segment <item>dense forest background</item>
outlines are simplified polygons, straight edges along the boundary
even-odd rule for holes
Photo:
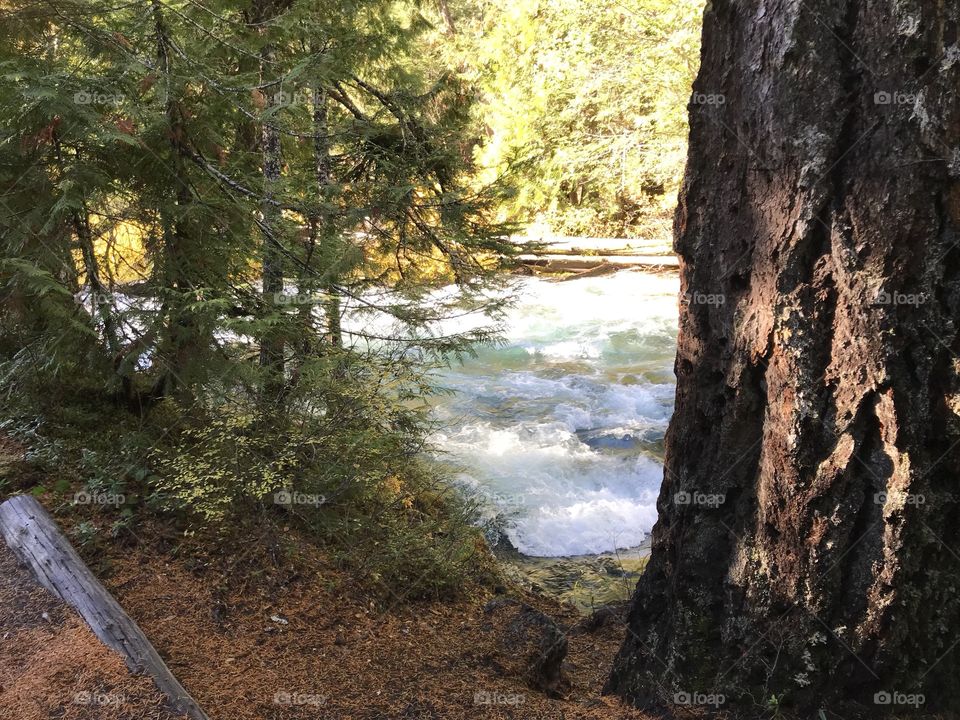
[[[957,549],[958,341],[957,26],[950,3],[745,4],[650,0],[0,0],[0,501],[10,507],[47,508],[83,558],[158,639],[202,697],[230,717],[306,717],[314,707],[290,707],[290,688],[349,717],[486,717],[494,704],[535,716],[633,717],[670,707],[768,717],[854,717],[957,710]],[[656,521],[630,604],[599,607],[586,619],[542,592],[581,582],[583,566],[631,585],[621,557],[562,557],[539,586],[519,576],[523,550],[501,542],[441,441],[437,396],[449,392],[443,370],[502,340],[519,291],[523,258],[561,235],[632,237],[665,250],[671,236],[681,272],[674,401],[656,475]],[[24,653],[7,643],[1,650],[52,669],[46,638]],[[25,508],[4,536],[18,546],[39,513]],[[581,314],[606,327],[610,322],[600,294]],[[639,372],[623,367],[616,382],[636,388]],[[577,276],[588,287],[613,264]],[[651,311],[640,301],[619,303],[641,317]],[[25,616],[17,594],[0,606]],[[29,703],[42,694],[29,676]]]
[[[443,17],[456,16],[456,24],[444,23],[449,36],[440,42],[449,54],[452,35],[453,63],[479,92],[473,113],[479,137],[473,153],[481,169],[477,176],[487,180],[514,167],[517,180],[516,194],[501,207],[508,219],[533,226],[534,231],[564,235],[657,238],[669,243],[672,214],[686,156],[687,112],[691,85],[699,63],[701,2],[663,2],[659,0],[602,0],[586,3],[569,0],[521,0],[513,2],[440,2]]]

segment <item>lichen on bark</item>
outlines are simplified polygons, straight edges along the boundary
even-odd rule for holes
[[[746,714],[772,700],[806,708],[843,706],[849,716],[882,714],[882,693],[923,694],[925,710],[960,710],[960,599],[960,518],[958,514],[957,322],[960,317],[960,174],[952,160],[960,143],[960,62],[956,62],[958,3],[841,1],[815,4],[763,0],[757,5],[719,0],[705,12],[702,65],[693,93],[723,95],[723,104],[690,106],[691,136],[687,170],[675,222],[675,248],[681,259],[681,293],[724,297],[722,304],[681,306],[675,415],[666,439],[665,473],[650,563],[636,590],[624,643],[606,688],[642,706],[670,705],[678,694],[715,693]],[[714,507],[675,503],[677,492],[719,494],[725,501]]]

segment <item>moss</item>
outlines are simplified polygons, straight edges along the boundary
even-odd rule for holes
[[[593,556],[581,556],[554,558],[538,558],[515,555],[509,558],[503,558],[505,563],[515,570],[519,579],[549,595],[574,606],[586,614],[601,606],[621,604],[628,601],[649,559],[646,549],[632,553],[615,554],[609,553]]]

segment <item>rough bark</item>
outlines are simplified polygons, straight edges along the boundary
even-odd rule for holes
[[[276,315],[280,297],[284,291],[284,283],[281,242],[279,237],[280,211],[272,202],[281,176],[281,140],[276,118],[262,124],[261,140],[264,190],[262,208],[262,229],[264,234],[262,257],[262,294],[265,310]],[[268,400],[275,400],[282,392],[285,381],[285,341],[276,328],[272,327],[265,330],[260,340],[260,364],[266,375],[264,390]],[[276,94],[279,89],[279,83],[273,83],[267,91],[267,108],[274,106],[278,101]],[[269,47],[264,50],[264,67],[268,67],[273,60],[273,51]]]
[[[906,712],[910,694],[923,696],[925,710],[960,710],[960,520],[956,503],[960,432],[960,337],[960,253],[957,232],[960,221],[960,56],[957,1],[709,2],[704,19],[702,66],[690,104],[691,132],[687,171],[675,222],[675,248],[681,260],[682,294],[675,414],[667,435],[664,477],[651,561],[635,592],[625,640],[606,687],[643,707],[695,702],[738,706],[747,716],[771,704],[844,710],[844,717]]]

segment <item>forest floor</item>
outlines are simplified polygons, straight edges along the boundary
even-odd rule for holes
[[[622,614],[606,612],[604,622],[592,624],[574,607],[516,587],[476,588],[455,599],[410,602],[398,597],[373,597],[309,543],[286,534],[281,545],[275,537],[245,537],[229,554],[186,552],[165,528],[143,528],[136,539],[80,548],[85,560],[148,636],[175,675],[213,720],[456,720],[467,718],[638,720],[649,717],[599,693],[623,635]],[[0,565],[0,716],[29,720],[54,717],[69,720],[173,720],[147,678],[130,676],[119,658],[102,645],[72,611],[41,588],[4,547]],[[530,688],[504,655],[501,629],[489,612],[489,601],[506,594],[552,618],[567,638],[569,648],[562,670],[564,682],[556,698]],[[71,515],[57,518],[70,535]]]
[[[550,599],[516,590],[509,593],[551,617],[568,637],[569,649],[562,671],[568,683],[558,699],[533,690],[504,667],[497,629],[485,610],[495,592],[482,590],[455,600],[410,603],[394,597],[372,599],[343,571],[332,567],[319,552],[304,544],[297,560],[269,565],[255,560],[254,553],[230,567],[219,562],[191,565],[143,547],[105,558],[111,569],[104,583],[155,644],[170,668],[214,720],[266,720],[320,718],[351,720],[457,720],[461,718],[610,719],[646,718],[599,693],[623,635],[623,625],[615,621],[588,631],[582,614]]]
[[[40,586],[31,573],[20,566],[9,550],[0,541],[0,718],[29,720],[175,720],[175,716],[163,709],[164,699],[148,678],[131,676],[120,657],[103,645],[75,612]]]

